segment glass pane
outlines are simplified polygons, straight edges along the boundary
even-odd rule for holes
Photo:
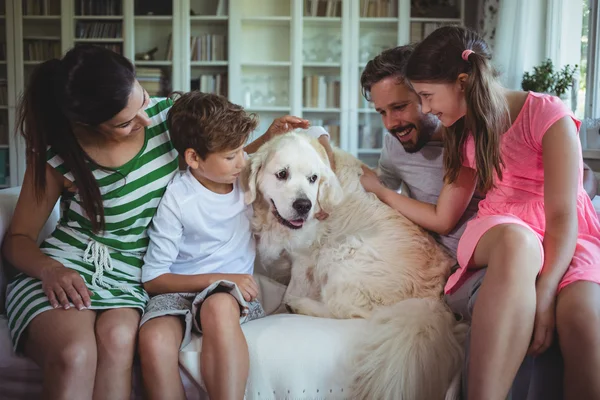
[[[576,117],[580,118],[584,118],[585,110],[585,105],[587,72],[588,62],[587,57],[588,49],[589,17],[589,0],[583,0],[582,30],[581,37],[581,60],[579,64],[579,81],[575,81],[578,90],[577,97],[577,103],[575,111]]]

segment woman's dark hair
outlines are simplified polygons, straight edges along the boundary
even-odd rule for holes
[[[136,78],[133,65],[124,57],[106,48],[90,45],[79,45],[68,51],[62,59],[51,59],[41,64],[34,70],[18,107],[18,130],[26,141],[27,157],[27,166],[33,175],[34,187],[38,200],[42,197],[46,187],[46,177],[47,147],[51,146],[54,152],[62,158],[66,167],[72,174],[82,202],[82,206],[91,222],[93,230],[97,232],[104,229],[104,211],[99,187],[87,163],[88,157],[77,141],[73,131],[73,124],[87,125],[92,128],[112,118],[126,107]]]
[[[454,83],[463,72],[468,75],[465,87],[465,98],[467,106],[466,116],[447,129],[444,140],[445,145],[444,162],[446,171],[445,181],[450,183],[456,181],[461,166],[465,142],[469,134],[473,135],[475,146],[475,159],[479,190],[485,192],[494,187],[495,174],[501,181],[503,162],[500,151],[500,137],[509,128],[510,122],[508,107],[501,87],[496,80],[498,75],[491,63],[491,53],[485,41],[475,32],[465,28],[456,26],[445,26],[437,29],[416,46],[406,66],[406,77],[413,82]],[[462,58],[464,50],[472,50],[470,54],[465,53],[466,60]]]

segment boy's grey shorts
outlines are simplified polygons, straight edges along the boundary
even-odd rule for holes
[[[140,322],[140,327],[145,323],[151,319],[163,316],[179,316],[183,317],[185,325],[184,336],[180,348],[183,349],[191,340],[191,335],[193,329],[198,333],[202,332],[199,322],[199,310],[204,300],[212,294],[223,292],[231,294],[237,301],[240,307],[240,324],[256,319],[261,318],[265,316],[262,306],[258,300],[247,302],[243,297],[237,286],[231,281],[221,280],[214,283],[199,293],[171,293],[158,295],[151,298],[148,303]]]

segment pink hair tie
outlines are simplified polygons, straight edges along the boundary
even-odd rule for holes
[[[468,61],[468,56],[475,52],[473,50],[467,49],[462,52],[462,59],[466,61]]]

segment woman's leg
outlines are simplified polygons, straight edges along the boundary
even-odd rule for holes
[[[100,312],[97,317],[95,326],[98,358],[94,392],[94,399],[109,399],[114,400],[129,399],[131,395],[132,366],[140,317],[140,312],[132,308],[118,308]]]
[[[479,267],[488,266],[475,303],[472,322],[468,374],[468,398],[473,400],[482,399],[504,399],[508,393],[518,369],[524,358],[532,336],[536,305],[535,281],[542,264],[539,239],[528,229],[515,224],[505,224],[494,227],[484,234],[477,245],[473,258],[474,263]]]
[[[67,310],[61,308],[43,312],[34,318],[28,326],[24,340],[24,350],[26,355],[32,359],[43,369],[43,398],[48,399],[79,399],[83,400],[92,399],[97,360],[96,343],[94,328],[96,313],[90,310],[84,310],[80,311],[74,308]]]
[[[565,399],[600,399],[600,381],[597,376],[600,369],[600,285],[587,281],[578,281],[567,286],[560,291],[557,301],[556,323],[558,332],[558,336],[565,367]]]
[[[142,376],[146,395],[149,400],[156,399],[185,399],[185,393],[179,372],[179,351],[184,332],[184,324],[181,317],[173,316],[164,316],[152,319],[142,325],[139,334],[139,351],[142,369]]]
[[[217,293],[208,297],[203,303],[200,309],[200,318],[203,335],[201,358],[201,371],[209,396],[213,400],[220,400],[225,399],[238,400],[243,399],[247,380],[249,367],[249,358],[247,344],[239,322],[240,314],[239,305],[234,297],[227,293]]]

